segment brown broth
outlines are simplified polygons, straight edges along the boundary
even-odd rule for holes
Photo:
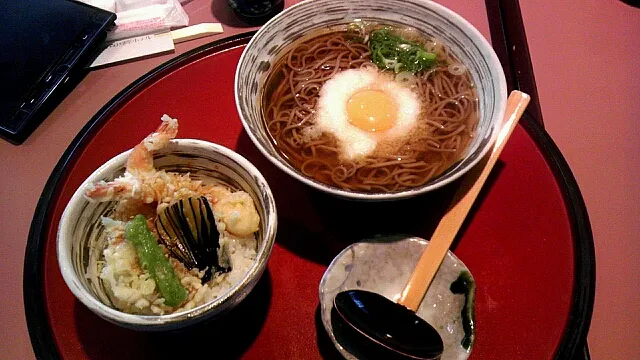
[[[313,79],[325,77],[334,70],[335,59],[320,61],[324,58],[351,51],[348,47],[355,47],[348,32],[338,31],[307,38],[304,42],[294,44],[275,64],[267,79],[262,98],[263,117],[265,126],[276,149],[292,166],[307,176],[332,187],[367,193],[393,192],[421,186],[440,175],[461,158],[474,135],[478,121],[477,100],[474,86],[467,71],[464,75],[452,75],[446,68],[452,63],[459,63],[445,48],[436,68],[427,79],[414,84],[414,91],[418,92],[421,100],[421,111],[419,123],[409,137],[377,149],[375,153],[355,162],[342,160],[339,155],[336,138],[331,134],[324,134],[311,140],[304,138],[304,128],[313,125],[313,114],[319,90],[326,80],[313,83]],[[340,64],[340,71],[352,68],[360,68],[364,62],[374,66],[366,54],[364,61]],[[427,74],[423,71],[415,75],[419,77]],[[460,134],[448,136],[459,129]],[[292,85],[297,88],[295,92],[291,90]],[[452,100],[447,103],[441,102],[447,99]]]

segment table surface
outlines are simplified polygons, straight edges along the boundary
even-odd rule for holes
[[[593,359],[635,359],[640,347],[635,331],[640,325],[640,320],[635,315],[640,308],[640,297],[636,280],[640,275],[640,247],[633,236],[640,231],[640,149],[638,145],[640,102],[631,96],[640,92],[640,74],[637,70],[636,49],[640,48],[640,11],[617,0],[566,1],[562,3],[521,0],[520,4],[527,35],[545,126],[569,163],[579,184],[589,212],[595,242],[597,266],[596,301],[588,340]],[[84,124],[110,99],[134,80],[162,62],[215,39],[255,29],[243,25],[231,14],[223,0],[188,0],[182,4],[190,17],[190,24],[214,21],[223,22],[224,34],[177,44],[175,53],[92,71],[53,112],[23,145],[16,146],[0,141],[0,186],[0,262],[2,266],[0,281],[4,294],[0,299],[0,359],[34,359],[25,320],[22,293],[22,277],[24,253],[32,216],[47,178],[63,152]],[[467,19],[487,38],[491,38],[483,0],[438,0]],[[287,0],[287,5],[297,2]]]

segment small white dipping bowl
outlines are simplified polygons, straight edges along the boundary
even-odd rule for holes
[[[441,187],[454,181],[475,165],[489,150],[496,137],[502,122],[506,105],[507,91],[504,73],[500,63],[490,44],[470,23],[454,12],[434,2],[425,0],[307,0],[287,8],[264,25],[255,35],[246,47],[240,59],[235,78],[235,100],[244,128],[255,145],[269,160],[283,171],[305,184],[324,192],[340,197],[364,201],[375,201],[394,200],[415,196]],[[283,50],[300,38],[318,29],[348,24],[359,19],[414,28],[421,33],[438,38],[467,66],[477,87],[480,120],[477,129],[477,135],[471,143],[463,159],[435,179],[420,187],[393,193],[367,193],[344,190],[324,184],[306,176],[287,162],[279,153],[271,142],[262,117],[261,100],[268,72],[282,54]]]
[[[166,330],[180,328],[214,316],[232,308],[242,301],[254,287],[265,270],[274,243],[277,225],[277,215],[275,203],[269,186],[259,171],[247,160],[235,152],[220,145],[200,140],[186,139],[171,140],[169,146],[154,152],[154,166],[158,169],[181,173],[190,173],[191,179],[202,180],[204,184],[221,183],[246,192],[252,197],[261,220],[259,229],[256,235],[258,245],[256,259],[244,278],[227,292],[210,302],[183,312],[164,315],[136,315],[123,312],[111,306],[103,284],[96,275],[93,281],[86,277],[89,266],[94,273],[105,243],[100,217],[109,213],[115,208],[116,202],[90,203],[83,195],[87,185],[103,180],[110,181],[124,173],[126,161],[131,150],[122,153],[111,159],[91,174],[75,192],[62,215],[57,234],[57,253],[59,265],[65,282],[76,298],[97,315],[113,323],[136,330]]]

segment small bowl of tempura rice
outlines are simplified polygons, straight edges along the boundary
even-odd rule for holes
[[[432,1],[420,0],[307,0],[287,8],[264,25],[253,37],[245,49],[237,67],[235,82],[235,100],[244,128],[258,149],[281,170],[308,186],[342,198],[365,201],[385,201],[411,197],[439,188],[456,180],[476,164],[491,148],[501,127],[507,99],[505,76],[500,63],[490,44],[471,24],[454,12]]]
[[[261,173],[247,160],[230,149],[210,142],[192,139],[176,139],[179,121],[164,114],[158,127],[133,148],[112,158],[92,173],[74,193],[61,218],[57,236],[58,261],[64,280],[76,298],[97,315],[113,323],[135,330],[169,330],[181,328],[224,313],[239,304],[252,290],[265,270],[274,242],[277,225],[276,207],[270,188]]]

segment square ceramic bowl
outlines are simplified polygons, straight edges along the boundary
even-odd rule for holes
[[[157,169],[181,173],[189,173],[193,180],[202,180],[204,184],[223,184],[246,192],[252,197],[260,218],[260,227],[256,234],[257,244],[256,259],[244,277],[229,290],[212,301],[183,312],[161,315],[136,315],[123,312],[112,306],[103,283],[97,276],[96,268],[105,244],[104,231],[99,217],[112,213],[116,202],[90,202],[83,195],[87,186],[102,180],[109,181],[123,174],[131,150],[121,153],[108,161],[90,175],[76,191],[69,202],[60,220],[57,238],[57,252],[59,265],[64,279],[69,288],[80,301],[98,316],[121,326],[137,330],[164,330],[180,328],[217,315],[234,307],[244,299],[254,287],[265,270],[274,243],[277,225],[277,216],[275,204],[270,188],[260,172],[247,160],[235,152],[220,145],[200,140],[186,139],[171,140],[168,146],[154,152],[154,165]]]
[[[364,201],[395,200],[415,196],[441,187],[457,179],[476,164],[492,146],[502,123],[506,105],[507,91],[503,69],[490,44],[470,23],[454,12],[434,2],[425,0],[306,0],[286,9],[266,23],[255,35],[244,50],[238,65],[235,80],[235,101],[244,127],[256,147],[274,164],[284,172],[305,184],[324,192],[340,197]],[[285,160],[272,144],[262,116],[261,99],[264,90],[266,77],[272,65],[276,63],[286,48],[314,30],[348,24],[355,20],[363,20],[412,28],[423,34],[434,36],[442,41],[469,69],[477,91],[480,117],[477,132],[462,160],[456,163],[440,176],[419,187],[392,193],[367,193],[344,190],[329,186],[304,175]]]
[[[351,338],[346,336],[341,324],[332,310],[335,296],[340,292],[355,289],[369,291],[379,294],[394,302],[398,300],[418,261],[429,241],[411,236],[396,235],[392,236],[381,236],[352,244],[335,257],[325,272],[319,286],[319,296],[322,324],[337,350],[348,360],[367,358],[366,354],[361,354],[361,345],[350,342]],[[468,268],[453,252],[449,251],[444,259],[416,313],[420,317],[433,326],[442,338],[444,345],[442,360],[465,360],[470,356],[475,336],[475,320],[473,315],[475,311],[475,285],[465,294],[452,293],[451,286],[463,272],[468,273],[470,280],[475,282]],[[465,338],[470,342],[463,346]]]

